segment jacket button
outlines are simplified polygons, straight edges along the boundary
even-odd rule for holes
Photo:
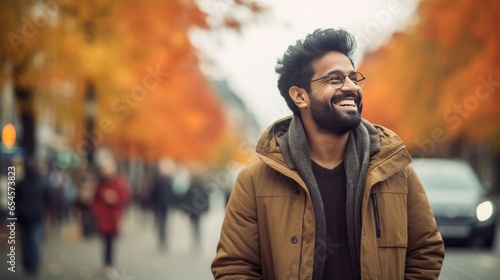
[[[298,240],[294,235],[290,240],[292,244],[295,244],[299,241]]]
[[[299,195],[300,194],[300,190],[297,188],[296,187],[293,191],[293,192],[295,195]]]

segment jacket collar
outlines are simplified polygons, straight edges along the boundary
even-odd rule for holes
[[[256,146],[256,150],[259,155],[268,157],[285,166],[292,170],[296,170],[295,165],[291,159],[290,154],[291,153],[288,146],[288,134],[290,125],[294,119],[300,120],[300,118],[292,116],[288,116],[279,120],[278,120],[269,126],[263,133]],[[378,130],[379,126],[375,126],[363,119],[362,122],[368,131],[370,140],[370,155],[374,155],[381,150],[380,143],[380,131]],[[389,138],[398,137],[393,133],[385,134],[384,137]],[[395,147],[386,147],[387,148],[392,149]],[[400,139],[397,143],[401,143]]]

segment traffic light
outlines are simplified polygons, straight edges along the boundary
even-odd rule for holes
[[[16,130],[14,126],[12,124],[8,123],[3,127],[2,134],[2,142],[6,149],[9,150],[13,147],[16,141]]]

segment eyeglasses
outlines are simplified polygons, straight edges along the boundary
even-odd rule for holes
[[[311,83],[314,82],[324,79],[328,79],[330,85],[335,89],[339,89],[343,87],[345,82],[345,77],[347,77],[359,88],[363,88],[365,79],[364,75],[359,72],[354,72],[356,71],[351,72],[348,74],[343,74],[342,72],[338,71],[333,71],[333,72],[318,78],[310,81]]]

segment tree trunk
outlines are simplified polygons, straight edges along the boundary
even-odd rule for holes
[[[36,150],[35,127],[35,120],[33,104],[33,94],[31,90],[27,88],[15,85],[14,91],[15,93],[17,105],[20,116],[22,127],[22,133],[20,136],[20,141],[21,147],[23,147],[28,158],[34,158]]]
[[[96,109],[96,95],[95,86],[92,81],[88,81],[86,85],[85,98],[86,105],[85,114],[85,125],[88,132],[90,136],[86,137],[87,145],[87,161],[91,166],[95,166],[94,155],[95,149],[95,145],[93,133],[95,127]]]

